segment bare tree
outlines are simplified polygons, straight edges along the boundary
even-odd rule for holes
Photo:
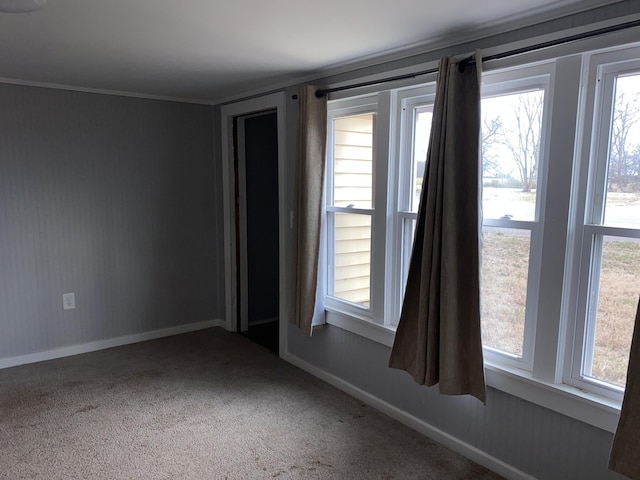
[[[633,149],[630,154],[630,158],[629,162],[631,167],[631,171],[634,178],[635,178],[634,183],[633,191],[640,192],[640,143],[637,143]]]
[[[542,91],[537,91],[518,95],[517,100],[513,105],[512,117],[513,123],[503,130],[502,143],[509,151],[516,165],[522,186],[522,192],[529,192],[536,187],[540,144],[540,134],[544,95]]]
[[[483,174],[488,175],[497,175],[500,171],[500,166],[497,152],[496,154],[494,146],[500,142],[502,127],[502,119],[500,115],[491,118],[487,117],[483,119],[481,130],[482,167]]]
[[[630,143],[629,134],[632,127],[640,121],[640,104],[638,94],[629,99],[624,92],[620,92],[616,96],[610,135],[609,168],[609,190],[625,191],[631,182],[640,175],[640,148],[638,143],[634,144]]]

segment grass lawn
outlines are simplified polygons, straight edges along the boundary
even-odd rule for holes
[[[528,270],[529,248],[530,240],[528,235],[512,235],[499,232],[485,230],[483,238],[482,263],[482,288],[481,292],[482,310],[482,330],[483,344],[504,351],[517,355],[522,355]]]
[[[611,242],[604,242],[597,314],[593,367],[592,375],[597,378],[605,379],[614,383],[624,386],[626,379],[626,373],[640,286],[640,242]]]
[[[592,370],[593,377],[624,386],[631,338],[640,288],[640,242],[622,241],[609,241],[604,243]],[[518,355],[522,354],[529,248],[529,237],[489,230],[484,233],[482,281],[482,328],[483,344]]]

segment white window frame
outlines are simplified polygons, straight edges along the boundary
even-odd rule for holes
[[[395,134],[397,139],[391,153],[397,161],[391,159],[389,163],[392,168],[389,175],[389,196],[396,202],[390,202],[389,213],[392,219],[392,226],[388,233],[390,249],[387,269],[393,282],[388,291],[393,292],[388,300],[390,307],[387,312],[387,323],[395,328],[400,315],[412,245],[412,239],[409,232],[408,222],[417,220],[417,213],[411,210],[411,198],[410,191],[401,187],[412,184],[414,174],[414,146],[415,134],[414,113],[415,109],[424,106],[433,106],[435,100],[436,84],[433,82],[424,86],[401,89],[396,93],[395,112],[393,122],[396,130]]]
[[[364,307],[333,296],[328,293],[325,300],[325,307],[328,313],[326,322],[339,324],[364,322],[383,323],[376,320],[384,318],[385,301],[384,288],[384,258],[386,235],[386,210],[387,156],[384,149],[378,146],[388,144],[389,131],[388,112],[389,108],[388,95],[374,94],[328,103],[327,168],[325,187],[327,230],[327,265],[320,268],[327,268],[327,293],[333,290],[333,267],[330,262],[334,257],[333,249],[334,245],[332,236],[334,231],[333,213],[352,213],[370,215],[371,219],[370,305],[368,309]],[[373,161],[372,209],[365,209],[333,206],[333,123],[336,118],[352,116],[369,113],[374,114]]]
[[[577,291],[571,301],[563,379],[565,383],[621,403],[624,392],[623,388],[583,374],[583,365],[591,363],[593,353],[591,347],[595,333],[595,320],[602,247],[603,236],[614,236],[640,239],[640,229],[615,227],[604,225],[604,217],[612,108],[615,108],[615,78],[624,73],[640,72],[640,46],[589,55],[583,70],[582,83],[585,87],[583,106],[584,121],[579,164],[582,174],[581,178],[577,178],[574,187],[576,208],[572,280]]]
[[[532,362],[511,362],[502,355],[485,351],[485,372],[488,385],[611,432],[615,431],[620,411],[620,397],[608,387],[600,390],[593,384],[579,386],[565,376],[573,361],[579,299],[578,290],[580,271],[588,171],[585,155],[589,153],[591,133],[585,127],[593,117],[593,98],[590,94],[591,80],[587,80],[588,61],[597,54],[620,55],[626,50],[640,48],[631,32],[622,32],[603,39],[591,39],[493,62],[484,71],[483,78],[486,85],[494,74],[518,76],[518,70],[529,68],[548,68],[549,89],[545,99],[545,115],[543,119],[544,157],[549,159],[538,176],[539,185],[537,218],[540,230],[538,241],[531,240],[531,256],[540,256],[539,278],[528,278],[534,292],[528,292],[527,299],[537,296],[535,308],[535,325]],[[369,96],[378,98],[378,130],[376,162],[376,189],[386,184],[386,209],[377,204],[376,214],[384,216],[386,235],[375,235],[379,245],[385,245],[385,255],[375,255],[376,266],[372,265],[372,274],[383,277],[381,295],[396,288],[401,269],[399,265],[399,186],[403,167],[401,138],[405,133],[401,125],[402,91],[417,90],[427,84],[423,77],[410,86],[379,91]],[[384,308],[374,315],[362,316],[341,306],[327,306],[327,322],[388,346],[393,346],[395,328],[386,320],[398,314],[402,298],[388,294]],[[343,102],[348,100],[343,92],[334,96]],[[380,126],[387,117],[389,122],[384,133]],[[530,257],[530,266],[537,260]]]
[[[528,267],[524,333],[522,357],[487,346],[483,347],[485,360],[497,364],[501,364],[527,371],[533,371],[536,328],[539,299],[539,289],[542,259],[542,238],[546,200],[546,176],[549,151],[549,114],[553,97],[554,64],[549,62],[541,64],[488,73],[483,76],[482,98],[486,98],[541,89],[544,93],[540,138],[540,146],[538,162],[535,212],[533,220],[514,220],[503,218],[483,218],[482,227],[493,227],[525,230],[530,232],[530,247]]]

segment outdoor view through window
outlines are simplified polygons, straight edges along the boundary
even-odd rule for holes
[[[487,362],[535,372],[544,354],[560,361],[563,383],[619,395],[624,388],[640,278],[640,61],[635,49],[627,60],[609,59],[608,53],[583,59],[590,68],[588,80],[571,77],[571,85],[586,96],[586,105],[579,108],[557,93],[558,80],[552,62],[483,74],[481,107],[482,242],[481,289],[481,326]],[[433,112],[435,85],[428,84],[330,102],[326,202],[327,237],[327,308],[342,315],[393,328],[399,319],[421,193]],[[576,123],[565,138],[558,139],[565,107]],[[546,378],[556,374],[553,366],[545,374]],[[549,305],[558,305],[555,311],[544,308]]]
[[[333,147],[334,157],[333,206],[361,210],[367,209],[368,213],[355,213],[333,212],[334,229],[333,234],[334,242],[333,296],[368,308],[370,300],[371,211],[373,198],[373,136],[374,114],[364,114],[335,119],[333,133],[334,142]]]
[[[482,115],[481,136],[483,192],[482,199],[483,219],[488,220],[504,220],[500,226],[483,225],[482,263],[482,329],[484,345],[521,357],[523,349],[531,238],[531,231],[536,225],[536,204],[538,200],[538,181],[542,119],[545,93],[542,88],[525,91],[483,98],[481,108]]]
[[[593,199],[593,210],[587,223],[612,228],[593,234],[592,265],[589,307],[590,315],[588,328],[594,330],[594,335],[587,336],[582,373],[587,376],[624,387],[640,279],[640,239],[624,236],[626,229],[640,230],[640,73],[615,77],[613,108],[609,115],[605,116],[609,131],[608,137],[602,140],[608,151],[604,162],[605,169],[602,192]],[[619,233],[613,230],[620,227]]]

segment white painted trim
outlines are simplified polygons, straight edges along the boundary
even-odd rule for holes
[[[562,383],[553,383],[534,378],[530,372],[509,365],[492,363],[485,349],[485,372],[487,385],[493,388],[612,433],[616,431],[620,413],[621,402]],[[394,327],[377,324],[364,318],[359,318],[344,312],[326,310],[326,323],[392,348],[395,335]]]
[[[44,361],[97,351],[109,348],[137,343],[150,340],[216,327],[223,327],[225,323],[222,319],[210,320],[134,334],[80,344],[66,347],[13,357],[9,357],[0,359],[0,369]]]
[[[286,115],[286,94],[282,91],[276,99],[277,117],[278,152],[278,175],[279,227],[279,322],[279,356],[288,350],[288,346],[289,302],[290,269],[287,268],[287,252],[292,250],[287,245],[287,225],[289,225],[287,199],[288,194],[287,169],[287,153],[286,134],[287,130]]]
[[[376,323],[369,319],[365,318],[359,318],[344,311],[335,311],[328,308],[325,315],[326,323],[337,327],[379,343],[389,347],[393,346],[395,335],[395,327],[388,326]]]
[[[235,182],[233,164],[234,160],[233,141],[233,121],[234,117],[275,109],[277,113],[278,159],[279,244],[279,306],[280,330],[279,334],[280,354],[286,351],[288,315],[288,296],[287,287],[289,278],[286,261],[287,250],[286,245],[287,224],[289,225],[286,202],[287,194],[287,173],[286,116],[286,97],[284,91],[260,97],[221,106],[221,121],[223,204],[225,276],[226,285],[225,292],[226,330],[237,331],[237,295],[235,263],[235,204],[233,186]]]
[[[244,332],[248,330],[248,313],[249,309],[248,292],[248,245],[247,204],[246,171],[246,147],[245,120],[249,117],[254,117],[258,115],[251,115],[238,117],[236,127],[237,147],[237,172],[238,198],[237,202],[238,210],[237,214],[238,222],[237,230],[239,234],[239,245],[240,293],[240,331]]]
[[[619,419],[621,402],[597,395],[566,384],[556,384],[540,380],[533,377],[527,372],[502,365],[497,365],[485,362],[486,385],[509,394],[609,432],[615,433]]]
[[[367,392],[336,376],[314,366],[292,354],[287,352],[281,356],[284,360],[356,398],[396,420],[452,450],[510,480],[535,480],[535,477],[531,476],[471,445],[439,429],[424,421]]]
[[[4,77],[0,77],[0,83],[25,86],[54,89],[78,92],[129,97],[144,99],[166,101],[183,103],[200,104],[213,106],[217,103],[211,100],[183,98],[177,97],[148,94],[144,93],[94,88],[68,85],[44,82],[31,81]]]

